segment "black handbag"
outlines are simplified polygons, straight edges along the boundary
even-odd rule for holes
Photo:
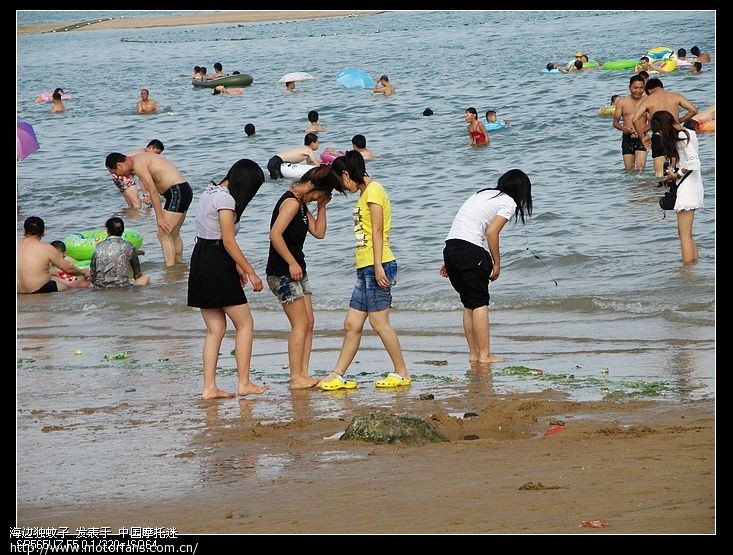
[[[677,182],[669,182],[669,190],[665,192],[663,196],[659,198],[659,204],[662,210],[673,210],[676,203],[677,191],[682,182],[689,176],[692,170],[687,173]]]

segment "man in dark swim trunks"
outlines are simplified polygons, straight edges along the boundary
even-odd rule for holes
[[[39,217],[31,216],[24,221],[24,238],[18,242],[17,253],[17,293],[43,293],[65,291],[69,288],[62,278],[52,276],[49,267],[53,265],[69,274],[88,277],[89,269],[83,270],[78,269],[70,262],[53,246],[42,241],[45,230],[45,222]]]
[[[622,140],[621,147],[624,166],[626,170],[644,170],[646,166],[647,152],[633,125],[633,116],[636,109],[643,100],[645,82],[643,77],[639,75],[633,75],[629,81],[629,87],[630,95],[622,98],[617,102],[613,120],[613,127],[622,131]]]
[[[122,176],[137,175],[143,192],[149,192],[156,217],[158,228],[157,235],[162,248],[165,265],[170,266],[182,262],[183,247],[180,230],[193,197],[192,189],[179,170],[166,158],[159,154],[144,152],[129,157],[113,151],[106,158],[106,167],[111,174]],[[161,206],[160,195],[165,198],[165,205]]]

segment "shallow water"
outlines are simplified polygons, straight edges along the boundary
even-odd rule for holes
[[[287,386],[287,321],[272,294],[247,292],[257,327],[252,368],[255,379],[273,386],[267,396],[217,404],[218,417],[238,422],[243,410],[252,421],[279,422],[317,415],[349,416],[364,403],[382,402],[393,409],[399,396],[432,392],[452,408],[465,411],[460,395],[466,387],[484,387],[486,395],[555,389],[576,400],[635,395],[675,399],[706,397],[715,394],[715,134],[699,134],[706,207],[695,214],[695,234],[702,260],[690,269],[681,266],[674,216],[662,218],[653,171],[625,174],[621,161],[619,132],[596,111],[614,94],[625,94],[631,71],[612,71],[558,76],[539,73],[547,62],[567,60],[580,48],[605,61],[638,56],[663,43],[675,48],[699,45],[714,57],[699,76],[680,71],[662,76],[666,88],[683,93],[701,110],[715,99],[715,13],[706,11],[679,27],[679,12],[489,12],[392,12],[372,16],[307,21],[60,33],[17,36],[17,115],[33,123],[42,149],[17,164],[18,209],[16,235],[30,214],[45,218],[48,241],[102,225],[113,214],[145,235],[143,266],[153,283],[145,289],[17,297],[18,493],[23,500],[94,496],[84,478],[115,475],[109,491],[123,491],[137,456],[160,461],[146,477],[158,493],[188,478],[166,473],[165,457],[155,459],[155,452],[173,448],[201,431],[210,408],[195,400],[201,388],[200,358],[204,327],[198,312],[185,306],[187,267],[164,268],[152,213],[126,210],[103,165],[106,154],[141,147],[154,137],[164,141],[165,151],[199,194],[210,180],[220,180],[234,161],[247,156],[265,167],[270,155],[301,143],[309,109],[320,111],[321,146],[347,147],[353,134],[362,133],[379,158],[367,163],[370,174],[384,183],[393,203],[392,244],[400,265],[392,318],[415,380],[409,391],[383,394],[370,385],[389,365],[378,339],[368,331],[352,372],[365,386],[348,395],[290,395]],[[455,212],[469,193],[494,184],[504,170],[521,167],[532,179],[535,211],[525,227],[509,224],[502,234],[502,275],[491,287],[492,350],[504,358],[488,380],[478,381],[468,372],[458,296],[438,273],[444,240]],[[313,370],[326,372],[335,361],[341,341],[341,327],[354,279],[350,216],[355,197],[335,197],[329,206],[329,233],[324,240],[307,239],[306,253],[316,315]],[[238,242],[263,276],[270,213],[287,183],[267,181],[245,212]],[[255,77],[243,96],[217,96],[189,85],[192,66],[217,62]],[[468,148],[463,112],[467,106],[495,110],[513,126],[493,132],[489,148]],[[364,67],[374,78],[385,72],[398,90],[392,98],[339,86],[334,79],[340,68]],[[63,114],[53,115],[34,97],[60,86],[73,96]],[[63,482],[40,477],[32,460],[51,456],[69,470]],[[289,71],[307,71],[317,79],[297,84],[298,93],[285,96],[277,79]],[[234,388],[233,337],[222,345],[222,387]],[[164,110],[155,116],[136,116],[134,106],[144,86]],[[184,261],[190,257],[195,226],[193,208],[183,227]],[[92,12],[60,12],[57,21],[93,19]],[[501,372],[504,367],[538,368],[542,376]],[[242,126],[251,120],[258,128],[255,139],[245,139]],[[104,361],[104,354],[128,351],[127,360]],[[111,430],[108,423],[120,417],[129,424]],[[91,454],[88,461],[77,456],[80,448]],[[427,106],[435,116],[421,116]]]

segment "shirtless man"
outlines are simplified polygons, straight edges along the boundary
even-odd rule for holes
[[[613,119],[613,127],[622,131],[621,149],[624,166],[626,170],[645,170],[648,153],[632,123],[634,114],[639,105],[644,99],[644,93],[645,79],[639,75],[633,75],[629,81],[629,87],[630,95],[621,98],[617,101]]]
[[[52,99],[53,105],[49,113],[57,113],[64,112],[66,109],[64,104],[63,104],[61,91],[60,93],[58,89],[52,93]]]
[[[713,103],[697,113],[694,117],[690,119],[683,124],[684,128],[695,130],[693,131],[698,131],[702,125],[708,122],[715,122],[716,116],[716,104],[715,101]]]
[[[379,79],[374,85],[373,92],[387,96],[394,94],[396,89],[389,81],[388,75],[382,75]]]
[[[124,176],[112,175],[113,182],[120,192],[126,199],[129,208],[141,209],[142,205],[136,184],[134,175]],[[144,149],[136,149],[127,153],[126,156],[132,157],[143,152],[149,152],[159,154],[164,150],[164,145],[159,139],[152,139]],[[142,191],[143,202],[148,206],[152,206],[152,202],[149,191]]]
[[[158,112],[158,105],[156,101],[149,98],[149,89],[141,89],[140,94],[141,99],[137,103],[137,113],[139,114],[154,113]]]
[[[219,85],[214,88],[213,95],[226,94],[232,94],[241,95],[244,93],[244,89],[240,88],[227,88],[223,85]]]
[[[678,123],[683,123],[697,114],[697,108],[685,98],[682,94],[665,91],[661,80],[657,78],[650,78],[645,85],[646,97],[638,105],[632,117],[632,124],[647,151],[651,148],[654,166],[655,176],[660,178],[665,176],[664,168],[665,156],[661,154],[662,150],[660,136],[655,134],[650,139],[646,134],[649,129],[652,116],[658,111],[667,111],[671,113]],[[684,108],[686,112],[681,118],[679,114],[680,108]]]
[[[65,259],[64,255],[52,245],[41,241],[45,231],[45,222],[39,217],[31,216],[24,221],[24,238],[18,242],[17,251],[17,293],[43,293],[64,291],[70,288],[62,277],[52,275],[49,268],[51,264],[68,274],[89,277],[89,269],[82,270],[77,269],[73,263]]]
[[[280,168],[283,163],[288,163],[297,164],[303,162],[316,166],[321,165],[316,157],[315,152],[318,148],[319,142],[318,136],[314,133],[306,133],[304,140],[304,145],[300,147],[296,147],[282,152],[274,156],[268,161],[267,168],[270,174],[271,179],[279,179],[283,177]]]
[[[694,46],[690,49],[690,53],[695,57],[696,61],[703,63],[708,63],[712,60],[709,53],[702,52],[698,46]]]
[[[309,121],[309,125],[305,130],[306,133],[316,133],[320,132],[325,131],[325,127],[322,126],[319,122],[319,114],[316,110],[312,110],[308,112],[307,117]]]
[[[359,152],[365,160],[372,160],[375,156],[371,150],[366,147],[367,142],[365,136],[361,134],[357,134],[352,137],[352,145],[353,149]]]
[[[157,222],[157,236],[162,248],[165,265],[169,267],[182,262],[183,246],[180,231],[193,197],[192,189],[180,171],[167,159],[161,155],[149,152],[143,152],[129,157],[113,151],[106,158],[105,164],[110,173],[121,176],[137,175],[143,192],[149,192]],[[161,207],[160,194],[165,198],[165,205]]]

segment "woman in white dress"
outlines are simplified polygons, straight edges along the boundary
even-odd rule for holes
[[[674,209],[676,213],[678,233],[680,239],[682,260],[684,264],[695,263],[699,258],[698,248],[693,238],[692,232],[695,210],[704,207],[704,192],[702,179],[697,136],[696,131],[684,128],[668,111],[659,111],[654,113],[650,122],[652,131],[660,136],[664,155],[671,161],[665,177],[670,181],[675,180],[679,185]]]

